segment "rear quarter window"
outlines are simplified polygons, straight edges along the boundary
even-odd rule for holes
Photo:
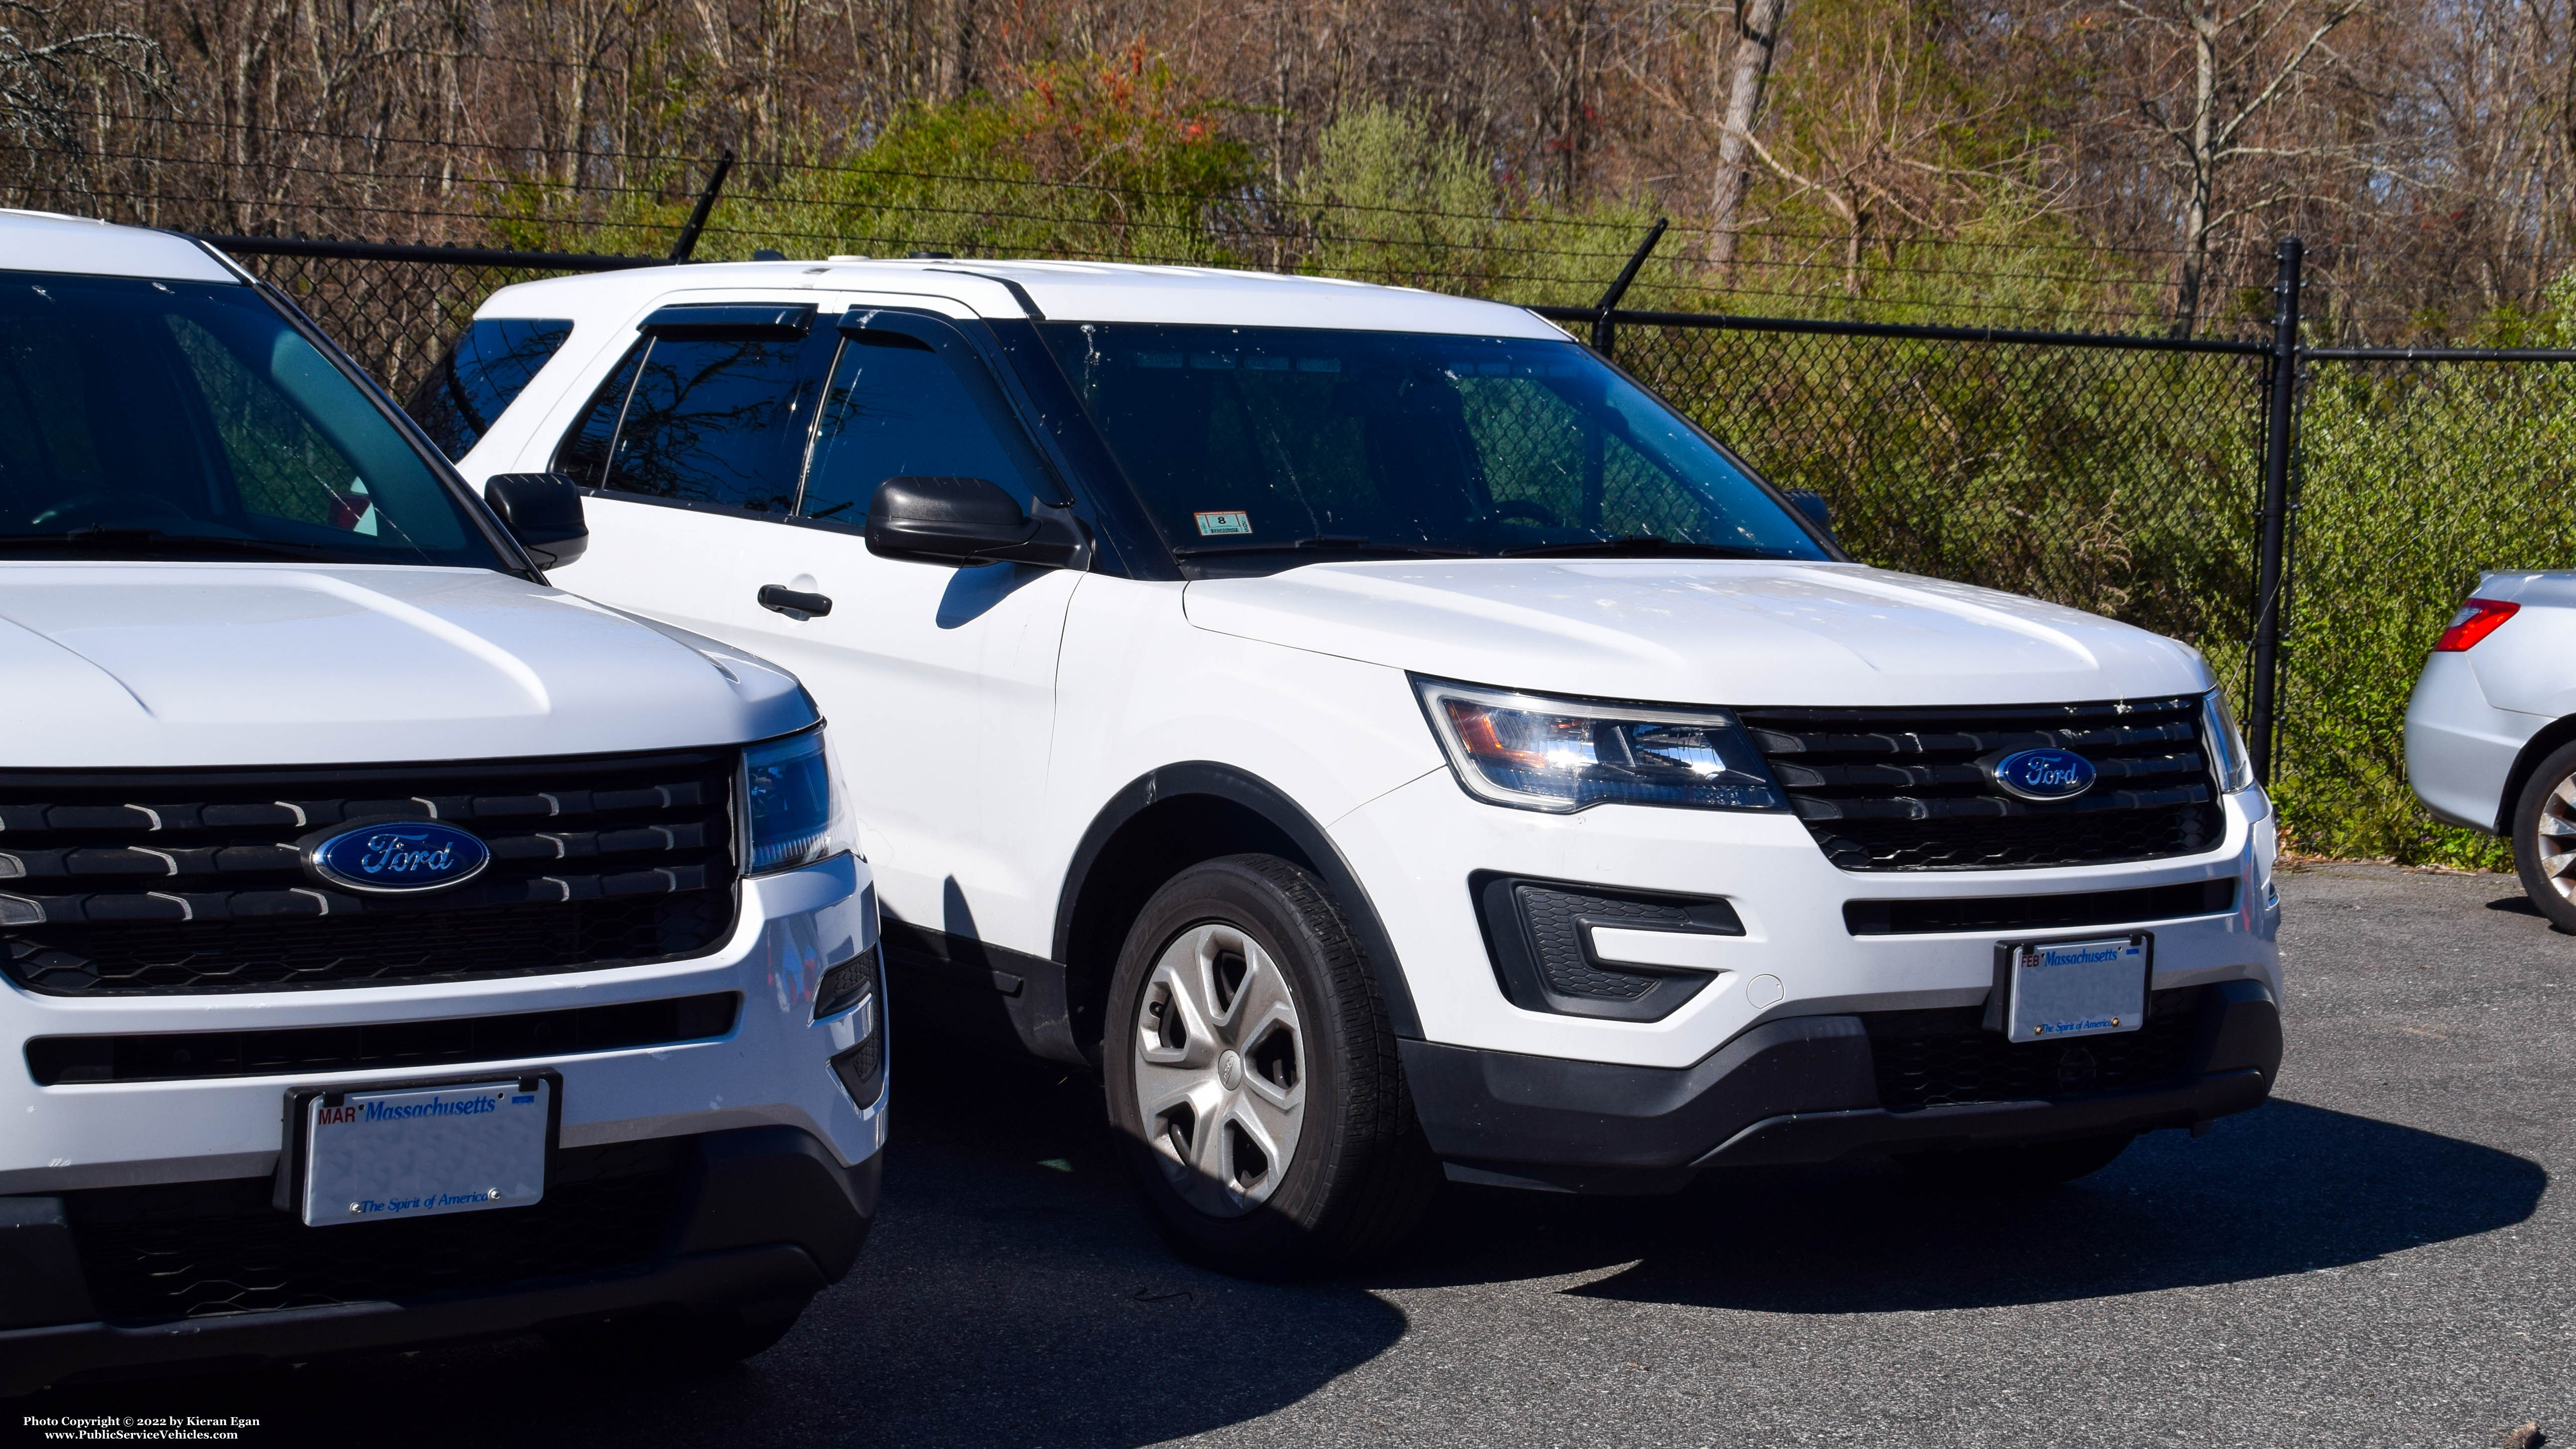
[[[406,410],[451,461],[463,458],[571,336],[574,324],[566,319],[481,318],[471,324],[408,400]]]

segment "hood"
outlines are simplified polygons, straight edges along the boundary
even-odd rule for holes
[[[2005,593],[1850,564],[1669,560],[1461,560],[1308,565],[1269,577],[1192,581],[1184,594],[1188,618],[1200,628],[1469,682],[1509,688],[1657,702],[1785,706],[1849,706],[2045,703],[2174,695],[2204,690],[2214,682],[2197,652],[2175,641],[2086,613]]]
[[[788,732],[813,721],[812,704],[791,674],[715,642],[645,623],[554,589],[485,570],[210,563],[0,564],[0,666],[12,707],[0,712],[0,767],[70,768],[382,763],[617,752],[733,743]]]

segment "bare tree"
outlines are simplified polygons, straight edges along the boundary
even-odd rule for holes
[[[1938,235],[2010,194],[2026,215],[2047,210],[2054,202],[2022,181],[2035,150],[1999,124],[2007,102],[1979,97],[1924,33],[1924,22],[1909,8],[1847,8],[1813,12],[1800,42],[1816,66],[1791,92],[1768,141],[1748,128],[1738,132],[1749,155],[1785,189],[1782,203],[1811,202],[1833,218],[1841,233],[1841,280],[1846,292],[1859,292],[1865,249],[1872,241]]]
[[[1736,255],[1749,168],[1747,156],[1787,10],[1787,0],[1740,0],[1730,53],[1726,56],[1722,111],[1719,121],[1711,199],[1707,259],[1723,275],[1731,270]]]
[[[2171,61],[2148,72],[2151,86],[2135,96],[2139,114],[2172,147],[2170,164],[2179,176],[2182,255],[2174,304],[2174,331],[2188,337],[2198,325],[2213,233],[2234,221],[2291,199],[2291,191],[2270,188],[2240,199],[2222,198],[2222,182],[2242,162],[2254,157],[2321,158],[2336,153],[2332,139],[2257,144],[2255,124],[2310,79],[2312,65],[2337,58],[2326,44],[2333,32],[2364,9],[2365,0],[2235,0],[2117,0],[2117,9],[2133,23],[2164,37]]]
[[[82,114],[109,92],[122,91],[148,96],[161,84],[160,49],[149,36],[111,25],[65,31],[61,5],[38,5],[27,0],[0,0],[0,135],[29,152],[52,156],[62,181],[79,195],[94,195],[99,187],[87,137],[95,133],[94,116]]]

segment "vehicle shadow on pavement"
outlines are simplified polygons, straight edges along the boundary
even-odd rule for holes
[[[1141,1445],[1241,1423],[1303,1399],[1396,1344],[1405,1315],[1372,1290],[1588,1277],[1565,1292],[1618,1300],[1818,1315],[1995,1306],[2224,1283],[2331,1268],[2520,1222],[2536,1207],[2547,1174],[2527,1159],[2432,1133],[2277,1099],[2199,1141],[2155,1133],[2093,1179],[2022,1201],[1939,1196],[1882,1163],[1722,1175],[1669,1199],[1580,1198],[1450,1186],[1429,1227],[1389,1268],[1354,1280],[1291,1286],[1243,1283],[1181,1265],[1162,1249],[1120,1179],[1095,1080],[1014,1053],[914,1033],[901,1039],[886,1207],[851,1277],[819,1297],[787,1340],[744,1365],[681,1379],[583,1368],[528,1338],[403,1354],[372,1354],[250,1374],[66,1388],[7,1406],[14,1413],[240,1414],[263,1420],[253,1444],[343,1443],[389,1431],[408,1441],[567,1445]]]
[[[532,1337],[404,1354],[368,1354],[255,1373],[63,1388],[5,1406],[11,1415],[222,1413],[260,1417],[251,1445],[365,1442],[584,1445],[708,1445],[728,1449],[837,1445],[1137,1446],[1223,1427],[1294,1403],[1390,1347],[1405,1331],[1404,1315],[1355,1284],[1260,1286],[1189,1268],[1167,1255],[1121,1181],[1095,1078],[1030,1060],[1016,1048],[951,1042],[917,1031],[898,1038],[886,1205],[851,1276],[817,1298],[788,1339],[746,1364],[692,1377],[649,1377],[579,1366]]]
[[[1708,1176],[1678,1197],[1621,1201],[1477,1192],[1479,1210],[1447,1221],[1438,1258],[1418,1260],[1424,1281],[1454,1282],[1628,1265],[1571,1292],[1604,1298],[1774,1312],[1830,1314],[1998,1307],[2235,1282],[2333,1268],[2521,1222],[2535,1210],[2548,1179],[2544,1168],[2522,1157],[2437,1134],[2276,1098],[2197,1141],[2173,1130],[2147,1135],[2105,1171],[2053,1191],[2017,1198],[1965,1196],[1920,1185],[1888,1163]]]
[[[2486,906],[2487,910],[2502,913],[2520,915],[2546,921],[2546,915],[2525,895],[2518,894],[2489,901]],[[2564,935],[2576,935],[2564,927],[2550,923],[2549,928],[2553,933]]]

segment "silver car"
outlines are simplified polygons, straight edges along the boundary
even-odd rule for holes
[[[2523,886],[2536,907],[2563,930],[2576,931],[2576,572],[2499,572],[2482,575],[2437,642],[2416,686],[2407,715],[2406,750],[2411,786],[2433,814],[2447,822],[2511,838]]]

